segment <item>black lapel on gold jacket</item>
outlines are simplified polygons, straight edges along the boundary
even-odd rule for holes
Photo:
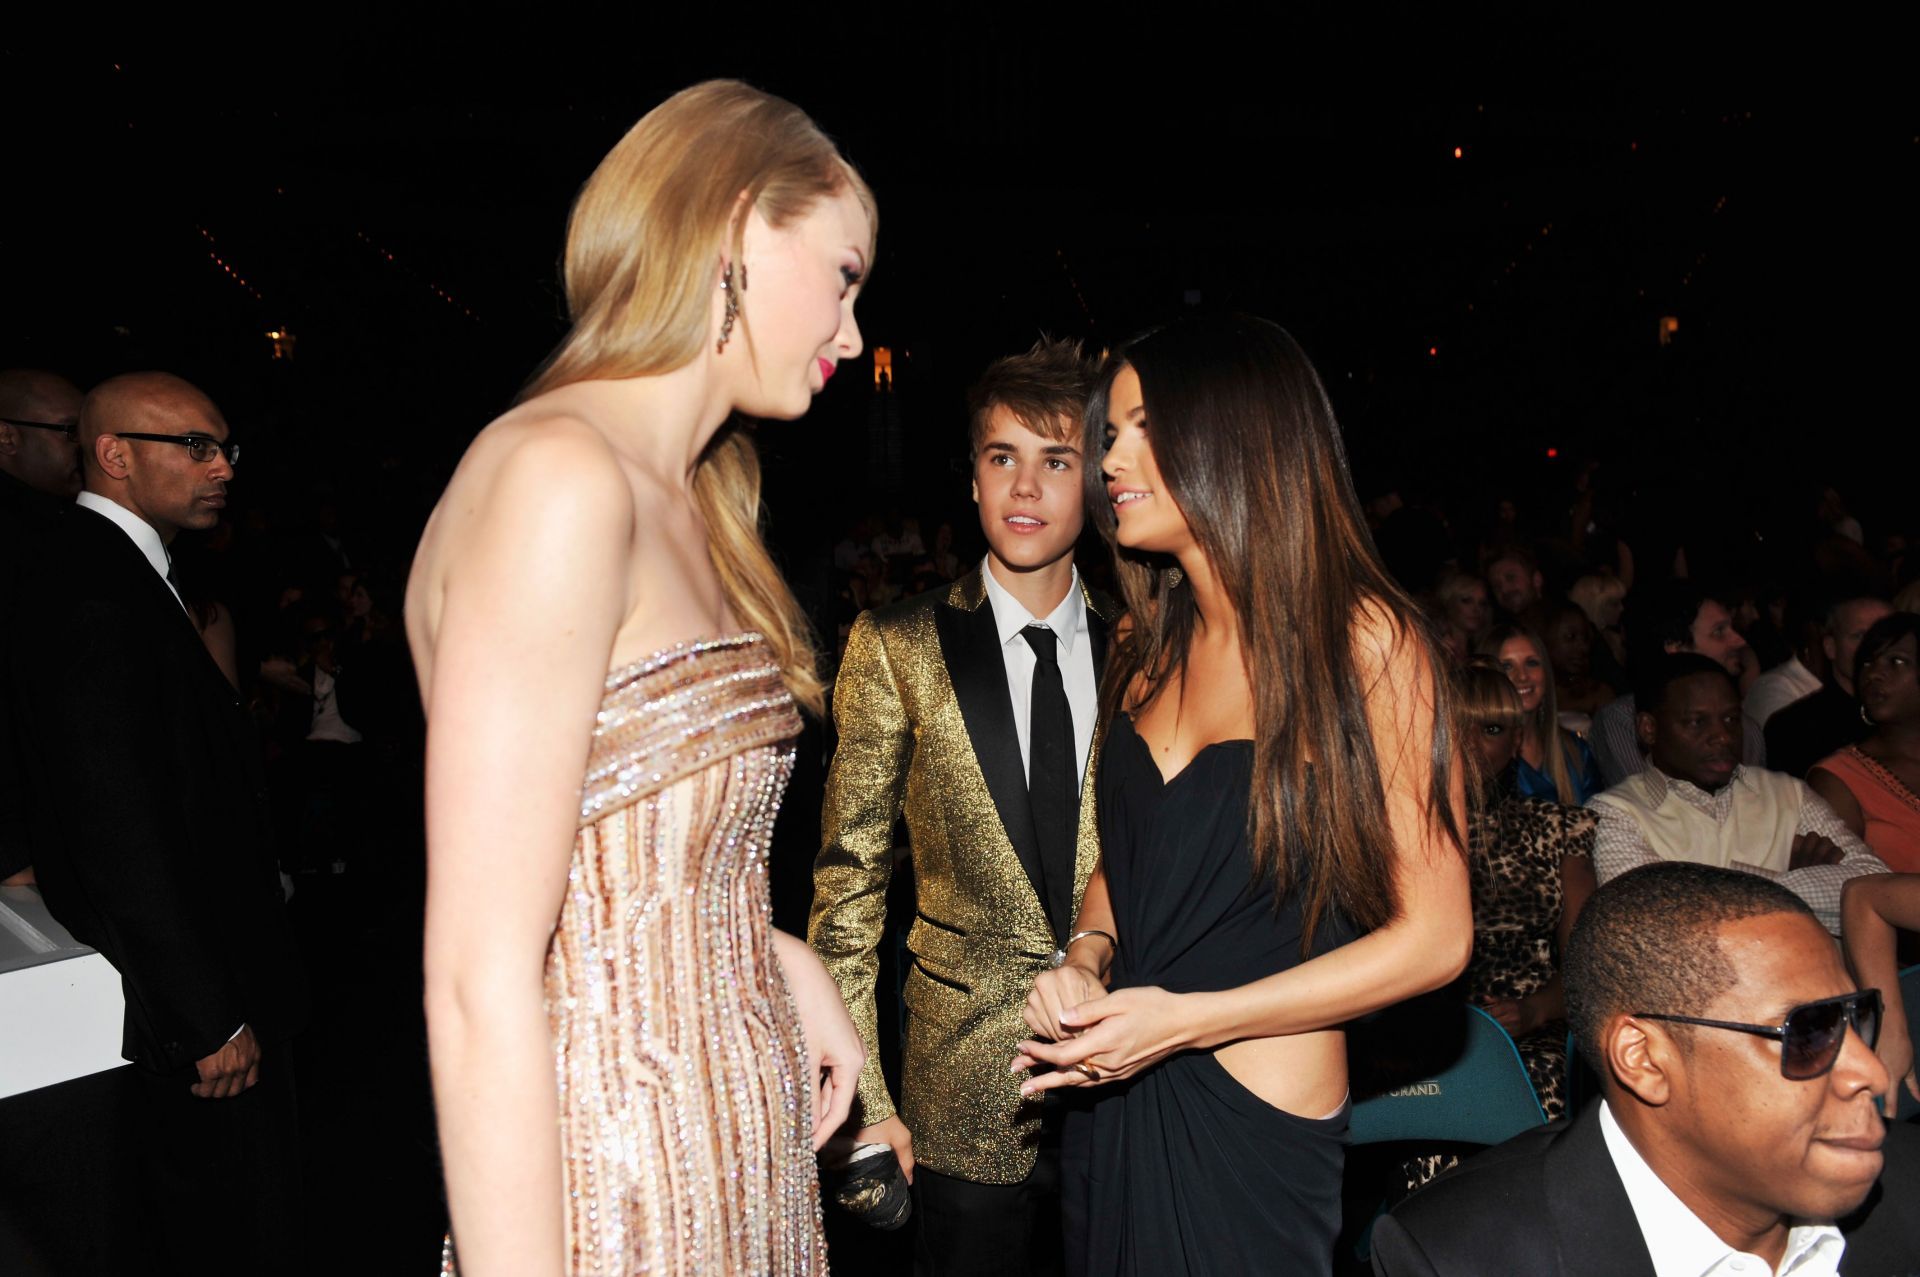
[[[970,611],[946,601],[935,607],[935,620],[945,662],[981,772],[1013,849],[1040,901],[1045,903],[1039,846],[1033,823],[1009,689],[991,606],[984,601]]]

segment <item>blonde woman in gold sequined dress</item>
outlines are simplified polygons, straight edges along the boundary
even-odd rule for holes
[[[835,988],[802,940],[772,930],[764,861],[802,707],[818,710],[822,694],[800,612],[758,538],[758,461],[732,414],[794,420],[862,341],[851,310],[873,249],[876,215],[867,187],[798,108],[733,82],[686,89],[647,115],[602,161],[573,208],[564,266],[574,328],[516,406],[476,437],[426,527],[409,587],[407,622],[428,713],[426,997],[435,1095],[458,1264],[463,1274],[812,1274],[826,1271],[812,1150],[845,1119],[864,1051]]]

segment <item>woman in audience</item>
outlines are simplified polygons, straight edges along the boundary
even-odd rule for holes
[[[1595,629],[1584,610],[1570,602],[1564,602],[1549,608],[1544,636],[1555,681],[1555,696],[1561,724],[1577,734],[1584,734],[1594,712],[1617,696],[1617,689],[1594,674]]]
[[[1559,726],[1553,668],[1544,643],[1531,631],[1513,624],[1496,628],[1481,645],[1479,654],[1491,658],[1513,685],[1525,714],[1515,763],[1516,791],[1525,796],[1547,798],[1569,806],[1582,806],[1600,787],[1597,762],[1587,742]]]
[[[1568,599],[1584,611],[1607,648],[1613,667],[1625,668],[1626,655],[1622,619],[1627,588],[1618,577],[1601,574],[1588,574],[1577,579],[1568,592]]]
[[[1808,783],[1895,872],[1920,872],[1920,680],[1916,679],[1916,635],[1920,633],[1920,615],[1896,612],[1870,626],[1856,653],[1854,678],[1864,719],[1873,725],[1867,738],[1826,757],[1808,772]]]
[[[1900,931],[1920,932],[1920,873],[1896,873],[1852,879],[1845,886],[1842,905],[1842,939],[1847,962],[1861,988],[1879,988],[1885,1005],[1875,1050],[1888,1073],[1890,1084],[1883,1102],[1886,1117],[1896,1117],[1902,1088],[1920,1101],[1920,1077],[1916,1077],[1914,1049],[1900,982],[1897,951]]]
[[[1464,980],[1468,999],[1480,1005],[1512,1035],[1547,1119],[1566,1116],[1566,1012],[1559,958],[1577,916],[1596,886],[1592,857],[1598,819],[1593,812],[1513,792],[1514,765],[1527,716],[1511,683],[1493,662],[1479,657],[1457,676],[1455,705],[1457,728],[1479,783],[1482,801],[1472,808],[1468,825],[1474,920],[1474,949]],[[1405,1165],[1409,1190],[1421,1186],[1455,1160],[1438,1154],[1415,1158]]]
[[[1483,802],[1469,817],[1469,843],[1474,902],[1474,950],[1466,978],[1470,996],[1513,1034],[1550,1121],[1564,1114],[1565,1008],[1558,957],[1574,922],[1596,883],[1591,857],[1598,820],[1591,811],[1521,795],[1513,790],[1514,768],[1528,715],[1503,671],[1481,659],[1460,675],[1457,711],[1461,734],[1480,766]]]
[[[1440,605],[1440,619],[1463,634],[1469,651],[1479,644],[1493,627],[1493,612],[1485,582],[1479,577],[1455,569],[1444,573],[1435,587],[1434,594]]]

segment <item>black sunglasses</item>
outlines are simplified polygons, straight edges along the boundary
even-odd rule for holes
[[[77,440],[77,423],[52,423],[0,417],[0,421],[12,426],[53,431],[60,433],[71,442]]]
[[[1768,1026],[1668,1014],[1633,1012],[1633,1018],[1652,1019],[1741,1032],[1780,1040],[1782,1044],[1781,1075],[1790,1080],[1809,1080],[1826,1075],[1836,1063],[1850,1024],[1870,1051],[1876,1046],[1882,1015],[1882,998],[1875,988],[1796,1006],[1787,1012],[1780,1026]]]
[[[115,432],[116,437],[134,440],[175,443],[186,447],[190,457],[195,463],[211,463],[217,455],[224,455],[230,466],[237,466],[240,454],[240,446],[236,443],[225,443],[206,435],[189,433],[180,435],[152,433]]]

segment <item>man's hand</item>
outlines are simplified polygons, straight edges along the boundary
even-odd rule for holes
[[[197,1061],[196,1066],[200,1080],[189,1089],[199,1098],[228,1098],[239,1094],[258,1082],[258,1068],[261,1055],[260,1049],[250,1027],[244,1026],[236,1036],[214,1053]]]
[[[896,1114],[876,1124],[862,1128],[856,1133],[855,1140],[857,1144],[884,1143],[894,1151],[907,1181],[911,1185],[915,1165],[910,1132],[900,1117]]]
[[[1796,836],[1792,841],[1790,855],[1790,871],[1817,866],[1838,864],[1845,853],[1831,840],[1817,833],[1808,832]]]

